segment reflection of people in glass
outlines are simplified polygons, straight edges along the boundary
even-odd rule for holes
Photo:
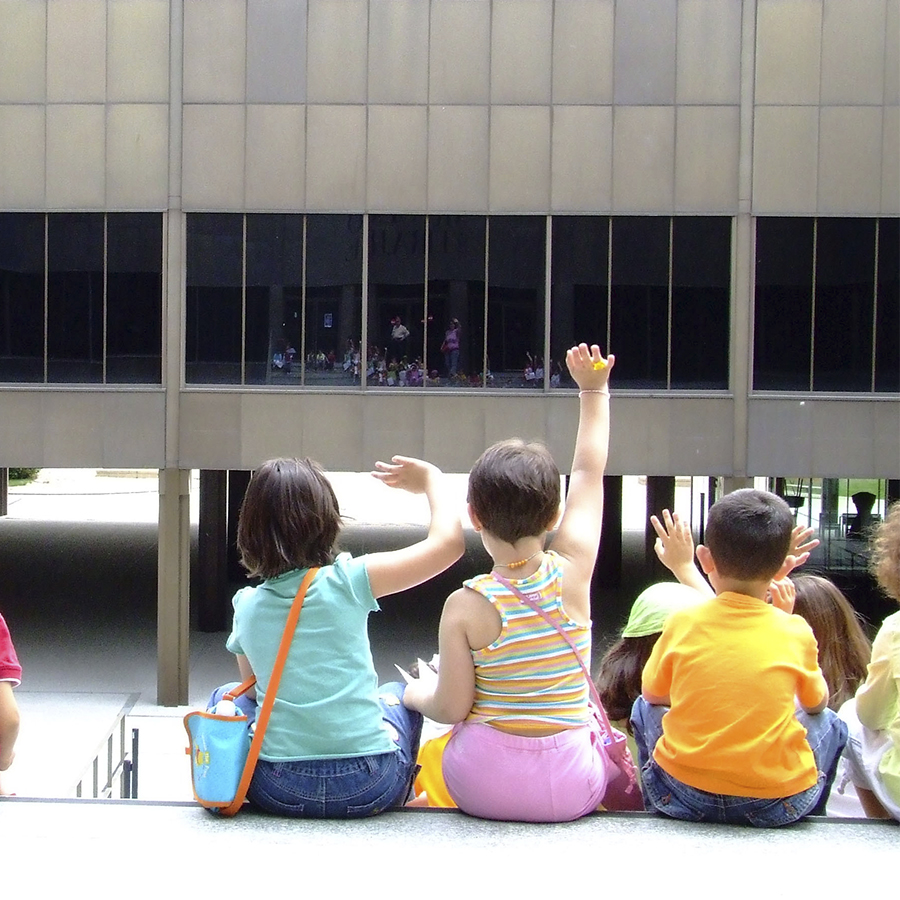
[[[402,323],[400,316],[395,316],[391,321],[391,348],[392,358],[400,362],[406,354],[407,343],[410,332]]]
[[[446,370],[448,379],[456,376],[458,367],[460,348],[460,324],[458,319],[452,318],[450,321],[449,327],[445,332],[445,336],[441,349],[444,356]]]

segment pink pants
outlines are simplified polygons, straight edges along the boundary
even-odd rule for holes
[[[589,725],[546,737],[525,737],[502,732],[486,724],[462,722],[456,726],[443,754],[443,774],[450,794],[461,810],[471,815],[491,819],[540,822],[560,822],[574,820],[595,810],[602,801],[610,774],[601,755],[596,751]]]

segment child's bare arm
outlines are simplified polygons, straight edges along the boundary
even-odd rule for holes
[[[14,749],[19,730],[20,717],[11,682],[0,682],[0,771],[4,771],[9,768],[14,758]]]
[[[583,343],[567,351],[566,363],[572,376],[579,388],[579,422],[564,513],[550,547],[575,566],[580,576],[590,578],[599,545],[603,511],[603,478],[607,461],[609,437],[609,402],[608,379],[615,362],[614,355],[603,358],[597,345],[588,346]]]
[[[435,466],[422,460],[394,455],[391,463],[377,462],[373,476],[391,487],[427,495],[431,515],[428,533],[425,539],[402,549],[366,555],[366,569],[374,596],[381,597],[418,585],[445,570],[463,555],[464,539],[460,519],[452,498],[448,493],[441,471]]]
[[[651,516],[650,521],[658,536],[654,546],[657,557],[675,576],[679,582],[694,589],[708,597],[714,596],[715,592],[703,576],[696,564],[694,556],[694,544],[689,524],[676,513],[672,514],[668,509],[664,509],[662,522],[657,516]]]

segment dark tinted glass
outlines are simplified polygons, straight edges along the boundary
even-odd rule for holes
[[[299,215],[248,215],[246,221],[246,293],[245,382],[255,384],[299,383],[302,369],[300,365],[303,216]]]
[[[645,388],[665,388],[667,382],[669,237],[670,221],[668,217],[620,217],[614,219],[612,225],[612,264],[610,350],[616,354],[616,384],[622,387]]]
[[[731,219],[722,217],[675,217],[673,221],[672,256],[672,298],[671,387],[691,389],[727,389],[730,327]]]
[[[406,383],[409,368],[416,365],[420,370],[424,363],[425,321],[425,217],[413,215],[374,215],[369,217],[369,257],[368,312],[369,360],[374,369],[368,380],[370,384],[380,386],[398,386]]]
[[[497,216],[489,218],[487,349],[487,385],[495,387],[542,387],[544,379],[543,349],[544,345],[545,262],[546,252],[546,218],[534,216]]]
[[[430,374],[427,384],[438,385],[480,386],[483,382],[478,376],[483,368],[483,346],[485,303],[485,256],[486,218],[481,216],[447,216],[429,217],[428,298],[428,325],[426,347],[426,368]]]
[[[45,215],[36,213],[1,213],[0,218],[0,382],[44,382],[44,265]]]
[[[186,263],[187,275],[185,348],[186,360],[186,379],[188,383],[215,383],[240,384],[242,363],[242,274],[243,216],[239,214],[189,214],[187,218]]]
[[[162,215],[158,213],[120,213],[107,215],[107,335],[106,382],[161,384],[162,288]]]
[[[763,218],[756,219],[756,280],[754,321],[753,388],[759,390],[810,390],[813,262],[813,236],[814,220],[809,218]]]
[[[900,392],[900,320],[900,220],[886,218],[879,221],[875,362],[875,391]]]
[[[47,376],[49,382],[76,383],[98,383],[103,381],[104,304],[103,272],[104,218],[103,213],[61,213],[48,216]]]
[[[875,258],[875,239],[876,223],[874,219],[838,219],[820,218],[817,223],[815,305],[814,324],[813,389],[819,391],[870,391],[872,383]]]
[[[306,246],[305,379],[306,385],[359,385],[361,380],[362,268],[362,215],[317,215],[307,217],[306,232]]]
[[[576,343],[598,344],[605,355],[608,349],[609,295],[608,283],[609,251],[609,219],[605,217],[579,217],[557,216],[552,219],[551,276],[551,386],[575,387],[565,366],[565,352]]]

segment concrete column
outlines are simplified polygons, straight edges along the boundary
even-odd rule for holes
[[[604,476],[604,499],[602,529],[599,551],[594,570],[593,582],[599,586],[608,587],[618,587],[622,580],[622,476]]]
[[[190,485],[190,470],[167,468],[159,471],[158,604],[158,654],[157,703],[165,707],[188,704],[189,644]]]
[[[198,623],[200,631],[209,632],[223,631],[228,627],[227,578],[227,472],[223,470],[201,470],[198,548],[199,587],[198,608]]]
[[[228,472],[227,496],[227,568],[228,576],[235,581],[244,577],[246,573],[240,562],[236,544],[237,531],[240,507],[251,475],[250,471],[240,470],[233,470]]]
[[[753,478],[745,477],[724,477],[722,480],[722,496],[740,489],[749,488],[753,488]]]
[[[8,496],[9,468],[0,468],[0,517],[8,515]]]

